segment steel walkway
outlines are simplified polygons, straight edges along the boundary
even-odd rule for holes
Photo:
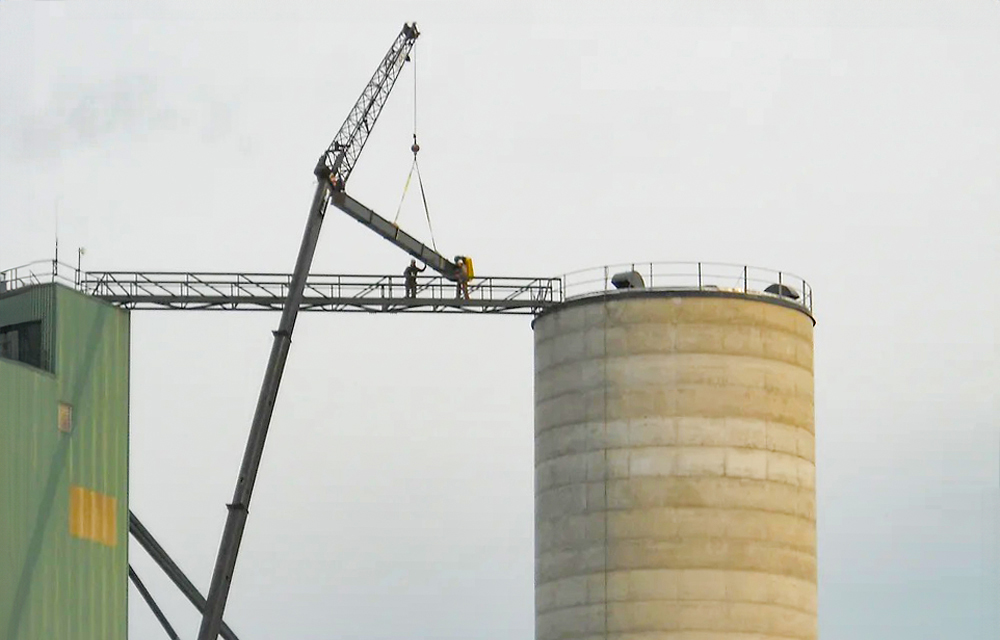
[[[457,297],[455,283],[441,276],[418,277],[416,297],[407,299],[404,276],[336,274],[310,274],[307,280],[301,311],[391,313],[439,313],[443,312],[503,314],[536,314],[563,299],[562,279],[547,277],[477,277],[469,283],[469,300]],[[84,272],[77,285],[84,293],[128,309],[143,310],[281,311],[290,284],[291,274],[216,272],[114,272]]]

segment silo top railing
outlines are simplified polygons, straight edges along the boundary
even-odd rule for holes
[[[562,287],[565,300],[569,300],[619,290],[612,282],[614,275],[633,272],[642,278],[643,287],[649,289],[682,291],[687,290],[716,291],[777,298],[802,306],[811,315],[813,311],[813,296],[811,287],[805,279],[792,273],[767,268],[727,263],[692,262],[646,262],[608,265],[570,272],[562,276]]]

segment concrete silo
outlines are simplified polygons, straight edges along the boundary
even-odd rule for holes
[[[536,640],[616,638],[669,640],[815,638],[817,633],[812,299],[803,281],[801,294],[788,286],[751,286],[744,267],[729,288],[707,286],[699,263],[697,284],[649,286],[638,273],[614,281],[620,290],[605,286],[545,311],[535,320],[535,408]],[[658,275],[651,265],[647,279]]]

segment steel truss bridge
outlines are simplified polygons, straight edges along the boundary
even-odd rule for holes
[[[422,276],[417,278],[416,296],[407,298],[404,276],[387,275],[311,274],[307,277],[301,311],[389,313],[439,313],[444,312],[502,314],[535,314],[563,300],[562,280],[557,277],[477,277],[468,283],[469,299],[458,295],[454,282],[442,276]],[[77,288],[94,297],[127,309],[147,310],[282,311],[292,279],[291,274],[218,272],[137,272],[109,271],[80,273]]]

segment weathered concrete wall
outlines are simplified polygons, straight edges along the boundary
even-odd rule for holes
[[[805,313],[779,304],[749,298],[675,297],[610,297],[558,308],[538,318],[535,325],[536,638],[542,640],[613,638],[671,640],[815,638],[817,633],[812,320]]]

